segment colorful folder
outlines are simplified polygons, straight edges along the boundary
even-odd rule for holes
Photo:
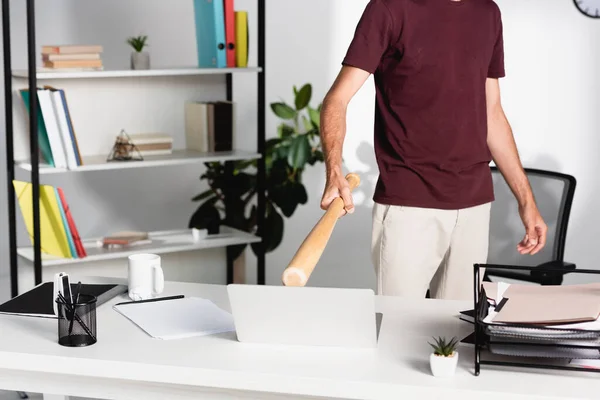
[[[62,221],[60,207],[53,187],[48,185],[40,185],[40,239],[42,252],[48,254],[64,258],[72,258],[66,231]],[[18,181],[14,180],[13,183],[24,221],[30,237],[33,243],[33,211],[32,184],[27,182]]]
[[[235,61],[236,67],[241,68],[248,66],[249,40],[248,25],[248,15],[247,11],[235,11],[235,30],[236,44]]]
[[[224,6],[223,0],[194,0],[194,8],[198,58],[198,66],[205,68],[222,68],[227,66]]]
[[[236,67],[236,61],[235,54],[236,56],[235,31],[235,21],[234,0],[223,0],[224,4],[225,35],[226,37],[226,53],[227,67],[232,68]]]

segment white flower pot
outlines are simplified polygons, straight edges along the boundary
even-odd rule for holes
[[[454,375],[457,366],[459,354],[456,350],[452,356],[446,357],[437,355],[433,353],[430,356],[430,366],[432,374],[436,377],[450,377]]]
[[[136,70],[145,70],[150,69],[150,57],[149,53],[145,52],[137,52],[133,51],[131,55],[131,69]]]

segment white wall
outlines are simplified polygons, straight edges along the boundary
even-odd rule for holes
[[[583,267],[595,268],[593,242],[600,225],[600,214],[594,206],[600,195],[600,184],[595,177],[600,161],[595,155],[599,145],[600,120],[596,118],[600,105],[600,50],[596,38],[600,37],[600,22],[581,16],[569,0],[498,0],[504,18],[507,77],[502,82],[504,104],[514,130],[524,164],[530,167],[548,168],[576,175],[578,183],[565,257]],[[267,102],[282,98],[292,101],[292,86],[310,82],[314,85],[315,103],[322,98],[335,77],[348,44],[367,0],[269,0],[267,6]],[[38,2],[38,37],[38,42],[77,38],[89,42],[98,39],[113,49],[107,64],[111,67],[126,67],[127,49],[121,46],[122,38],[144,29],[152,39],[153,62],[169,65],[193,62],[190,26],[185,12],[178,12],[161,0],[104,1],[101,6],[91,0],[54,0],[50,2]],[[372,194],[377,173],[372,146],[373,83],[371,79],[352,101],[348,115],[348,133],[344,149],[347,170],[359,172],[364,182],[354,196],[358,211],[340,221],[311,281],[312,285],[329,286],[374,287],[374,277],[369,254]],[[286,235],[281,247],[267,257],[267,283],[279,284],[281,273],[304,237],[322,213],[318,206],[324,183],[324,169],[319,166],[308,170],[305,176],[309,194],[309,203],[298,210],[286,224]],[[162,195],[152,210],[160,210],[160,204],[176,206],[159,223],[178,225],[185,223],[193,207],[184,195],[198,191],[197,171],[182,169],[172,186],[181,192],[176,196]],[[25,22],[22,2],[13,1],[14,57],[24,65]],[[272,137],[277,121],[268,110],[267,135]],[[254,258],[249,256],[249,278],[254,279]],[[90,234],[103,231],[104,225],[85,228]],[[167,183],[171,177],[166,173],[155,178]],[[254,5],[252,0],[237,0],[237,5]],[[249,109],[242,117],[254,122],[252,113]],[[3,240],[0,249],[4,261],[6,245]],[[159,216],[149,214],[148,224]],[[178,4],[189,6],[188,1],[177,0]],[[141,181],[156,176],[152,171]],[[4,201],[4,191],[0,189],[0,200]],[[102,211],[107,212],[113,204],[108,204]],[[108,32],[98,33],[108,26]]]
[[[513,128],[524,164],[528,167],[545,168],[573,174],[578,180],[567,244],[566,258],[584,268],[597,268],[594,242],[600,230],[600,213],[597,206],[600,195],[600,182],[597,178],[600,162],[597,153],[600,146],[600,118],[600,45],[600,21],[582,16],[570,0],[496,0],[503,14],[504,25],[507,78],[502,80],[503,103]],[[367,0],[306,0],[302,2],[277,0],[268,2],[268,99],[281,95],[291,98],[289,88],[294,84],[313,82],[318,95],[322,96],[332,82]],[[348,169],[359,173],[366,182],[355,197],[359,206],[356,213],[341,220],[312,278],[312,285],[374,287],[374,275],[369,256],[371,198],[377,173],[372,146],[373,83],[370,79],[350,105],[344,154]],[[304,236],[321,214],[318,206],[324,182],[324,170],[320,167],[311,170],[307,176],[314,178],[309,183],[310,203],[295,214],[287,225],[287,235],[282,246],[269,257],[269,282],[279,283],[280,274]],[[285,53],[288,47],[293,48],[292,55]],[[268,127],[276,123],[271,117]]]

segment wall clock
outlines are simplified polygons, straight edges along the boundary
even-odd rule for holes
[[[575,5],[580,12],[586,16],[593,18],[600,18],[600,0],[574,0]]]

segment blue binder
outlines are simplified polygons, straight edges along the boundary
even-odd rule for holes
[[[198,66],[209,68],[222,68],[226,67],[225,25],[223,0],[194,0],[194,7],[198,57]]]

